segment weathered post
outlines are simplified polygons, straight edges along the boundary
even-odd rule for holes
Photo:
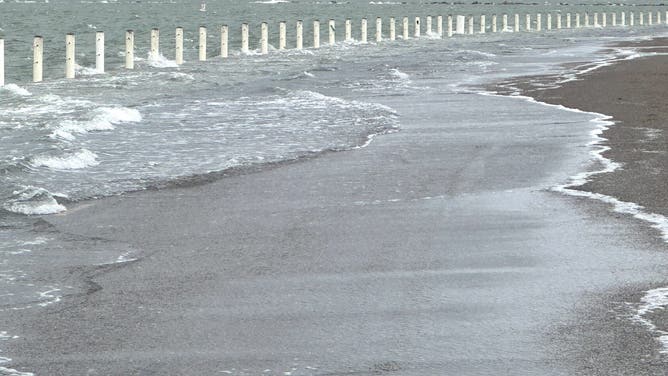
[[[105,39],[103,31],[97,31],[96,34],[96,71],[100,73],[104,73],[105,69]]]
[[[525,27],[525,31],[530,32],[531,30],[531,18],[530,14],[526,14],[525,19],[526,17]]]
[[[4,86],[5,82],[4,60],[4,39],[0,39],[0,86]]]
[[[542,14],[540,13],[539,12],[536,16],[536,31],[540,32],[542,29]]]
[[[330,46],[334,45],[336,42],[336,33],[335,20],[331,19],[330,19],[328,23],[328,27],[329,35],[328,41]]]
[[[570,29],[571,27],[571,13],[567,13],[566,18],[566,28]]]
[[[497,16],[498,15],[494,14],[492,16],[492,33],[496,33],[497,31]]]
[[[391,41],[395,41],[396,39],[396,22],[394,17],[390,17],[390,39]]]
[[[461,15],[457,15],[456,20],[456,34],[463,35],[461,34],[465,34],[465,16]]]
[[[426,34],[429,36],[432,32],[432,16],[428,15],[426,18]]]
[[[268,25],[266,22],[262,22],[261,25],[261,35],[260,46],[261,54],[266,55],[264,54],[268,54]]]
[[[402,23],[403,29],[402,28],[403,39],[406,40],[409,38],[409,21],[408,17],[403,17]]]
[[[438,36],[442,38],[443,36],[443,16],[439,15],[438,17],[437,15],[437,32]]]
[[[505,32],[509,31],[508,24],[508,16],[507,14],[503,14],[502,19],[502,31]]]
[[[468,18],[468,34],[472,35],[473,33],[474,35],[474,17],[473,15],[469,15]]]
[[[519,32],[520,30],[520,16],[519,14],[515,14],[514,17],[514,32]]]
[[[246,54],[249,53],[249,25],[246,23],[242,23],[241,30],[242,35],[241,42],[241,52]]]
[[[75,35],[72,33],[68,33],[66,36],[66,63],[65,76],[67,79],[71,79],[75,78]]]
[[[176,64],[180,65],[184,63],[183,56],[183,28],[181,27],[177,27],[175,31],[175,60]]]
[[[447,18],[447,35],[448,37],[452,37],[453,35],[453,17],[452,15],[448,15]]]
[[[134,69],[134,30],[126,30],[125,43],[126,48],[125,59],[125,65],[126,69]]]
[[[351,41],[352,39],[352,24],[350,19],[346,19],[345,22],[345,41]]]
[[[316,49],[320,47],[320,24],[319,20],[314,20],[313,23],[313,47],[316,48]]]
[[[557,13],[556,18],[556,27],[557,29],[561,29],[562,27],[562,17],[561,13]]]
[[[367,19],[365,18],[364,17],[361,21],[361,41],[362,43],[366,43],[367,41],[367,30],[368,32]]]
[[[414,22],[414,36],[415,38],[419,38],[421,34],[420,17],[415,17]]]
[[[151,31],[150,40],[150,54],[149,56],[150,60],[155,60],[158,58],[159,54],[159,29],[155,28],[154,27]]]
[[[382,19],[381,17],[377,17],[376,19],[376,23],[375,38],[376,42],[378,43],[382,41]]]
[[[302,20],[298,20],[296,24],[296,49],[298,50],[302,50],[303,48],[303,22]]]
[[[480,18],[480,33],[483,34],[486,32],[486,17],[485,15],[481,15]]]
[[[287,46],[287,25],[285,21],[281,21],[279,24],[279,50],[285,50]]]
[[[221,56],[222,58],[226,58],[228,57],[229,49],[229,27],[226,25],[222,25],[221,28]]]
[[[199,61],[206,61],[207,57],[207,47],[206,42],[207,34],[207,30],[205,26],[200,26],[199,29]]]

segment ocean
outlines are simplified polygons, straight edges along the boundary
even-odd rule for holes
[[[436,91],[457,94],[458,101],[450,105],[461,111],[476,109],[489,84],[514,77],[561,73],[564,82],[617,60],[641,57],[644,53],[630,48],[602,48],[609,43],[666,35],[666,24],[625,27],[597,27],[556,30],[556,14],[577,13],[611,12],[660,13],[664,22],[665,8],[650,0],[639,6],[626,3],[603,5],[589,0],[567,5],[559,2],[521,3],[406,1],[207,1],[204,12],[200,1],[0,1],[0,37],[5,39],[6,85],[0,91],[0,310],[31,310],[59,303],[72,287],[65,276],[52,274],[46,264],[61,268],[123,262],[137,258],[135,249],[106,248],[103,238],[93,249],[73,235],[53,234],[40,216],[67,212],[72,203],[135,191],[156,189],[223,178],[226,174],[365,146],[387,133],[401,132],[402,115],[387,103]],[[526,14],[543,13],[542,31],[491,33],[491,16],[506,14],[520,13],[523,30]],[[436,36],[436,15],[476,15],[475,35]],[[422,17],[422,38],[388,41],[388,17],[397,18],[397,35],[401,35],[401,17]],[[31,83],[32,39],[36,34],[45,37],[44,83]],[[67,32],[76,33],[77,79],[64,80],[64,39]],[[94,34],[103,29],[106,34],[106,74],[95,72]],[[124,70],[124,30],[135,29],[135,70]],[[185,65],[174,64],[174,30],[178,25],[185,29]],[[197,27],[208,26],[209,61],[197,62]],[[219,26],[230,26],[230,59],[218,58]],[[160,57],[149,59],[149,33],[152,27],[161,29]],[[269,22],[270,54],[258,54],[260,22]],[[294,50],[294,27],[296,20],[304,20],[304,50]],[[251,51],[241,55],[240,25],[249,22]],[[288,23],[288,50],[278,51],[278,21]],[[527,104],[519,99],[502,110],[521,121]],[[313,19],[320,19],[322,48],[311,49]],[[337,44],[328,46],[326,20],[336,20]],[[360,43],[359,26],[363,16],[369,19],[369,43]],[[591,114],[569,114],[582,119],[584,136],[600,128],[591,126]],[[376,16],[384,18],[384,42],[374,42]],[[343,41],[344,19],[352,19],[354,41]],[[0,347],[12,338],[11,328],[0,328]],[[427,14],[434,16],[434,33],[428,34],[424,28]],[[480,14],[487,15],[487,33],[478,33]],[[551,31],[545,25],[547,12],[553,14]],[[481,107],[479,116],[499,116]],[[443,121],[457,123],[457,116]],[[562,116],[557,108],[551,116]]]

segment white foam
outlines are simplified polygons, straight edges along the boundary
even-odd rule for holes
[[[391,75],[401,80],[409,80],[410,78],[411,77],[407,74],[397,69],[391,69],[390,71]]]
[[[138,122],[142,120],[142,117],[138,110],[124,107],[102,107],[93,111],[92,119],[84,121],[64,120],[59,125],[52,133],[51,137],[56,138],[62,138],[68,140],[74,139],[74,133],[87,133],[93,131],[97,131],[110,130],[114,129],[114,124],[129,122]]]
[[[29,91],[15,84],[7,84],[3,86],[0,86],[0,90],[8,91],[9,92],[16,95],[23,96],[28,96],[32,95]]]
[[[16,213],[28,215],[38,215],[53,214],[65,211],[67,209],[58,203],[50,192],[42,188],[30,186],[28,186],[21,190],[13,192],[13,197],[3,204],[3,209]]]
[[[151,57],[151,56],[149,52],[149,58],[147,59],[147,63],[151,66],[155,68],[176,68],[180,65],[177,64],[175,60],[170,60],[162,55],[163,54],[159,54],[155,57]]]
[[[32,165],[36,167],[45,167],[56,170],[67,170],[80,169],[92,166],[95,166],[99,164],[97,160],[97,155],[86,149],[83,149],[76,153],[60,157],[53,157],[47,156],[41,157],[37,157],[32,160]]]

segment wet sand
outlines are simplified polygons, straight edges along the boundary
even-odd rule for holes
[[[76,204],[66,214],[42,218],[50,233],[75,236],[80,243],[139,250],[139,260],[130,263],[65,269],[74,286],[59,303],[37,310],[2,312],[0,325],[20,337],[4,345],[12,367],[42,375],[371,375],[386,374],[409,375],[664,375],[666,369],[654,338],[642,327],[609,312],[624,309],[624,302],[646,286],[662,281],[668,262],[661,243],[646,234],[646,226],[625,216],[613,216],[605,204],[560,195],[545,189],[577,172],[588,157],[583,146],[590,140],[581,114],[563,113],[554,124],[546,122],[558,110],[527,102],[523,114],[501,112],[519,99],[480,96],[479,104],[498,117],[477,117],[469,108],[455,114],[458,95],[445,92],[383,99],[401,114],[402,132],[381,136],[364,149],[336,153],[201,184],[135,193]]]
[[[581,80],[569,82],[557,89],[538,89],[527,83],[518,85],[526,94],[541,101],[612,116],[616,124],[604,133],[605,144],[612,148],[603,154],[607,158],[622,164],[623,168],[611,173],[598,176],[589,183],[578,189],[600,193],[645,206],[648,211],[668,216],[668,122],[668,108],[666,104],[666,87],[668,83],[668,56],[647,57],[616,63],[581,76]],[[668,38],[619,45],[640,48],[642,52],[668,53]]]

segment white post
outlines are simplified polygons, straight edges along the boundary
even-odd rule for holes
[[[639,12],[639,25],[642,26],[644,25],[644,14],[643,12]]]
[[[403,35],[403,39],[406,40],[409,38],[409,21],[408,17],[403,17],[402,23],[403,29],[402,31]]]
[[[483,34],[486,32],[486,17],[485,15],[481,15],[480,18],[480,33]]]
[[[287,46],[287,29],[286,22],[282,20],[279,24],[279,50],[285,50]]]
[[[428,15],[426,18],[426,34],[429,35],[432,33],[432,16]]]
[[[180,65],[183,64],[183,28],[181,27],[177,27],[175,31],[175,60],[176,64]]]
[[[457,15],[456,22],[456,34],[465,34],[465,16],[461,15]]]
[[[415,38],[419,38],[421,34],[420,17],[415,17],[414,22],[414,36]]]
[[[598,27],[600,26],[599,21],[598,12],[595,12],[594,15],[594,27]]]
[[[266,22],[262,22],[261,25],[261,38],[260,42],[261,48],[260,47],[261,53],[262,54],[268,54],[268,25]]]
[[[468,34],[472,35],[473,33],[474,35],[474,19],[473,15],[469,15],[468,18]]]
[[[621,26],[626,26],[626,14],[623,10],[620,14],[620,20]]]
[[[664,20],[665,24],[667,24],[668,26],[668,11],[666,11],[664,16]]]
[[[630,12],[629,15],[629,26],[634,26],[635,22],[635,17],[634,12]]]
[[[150,49],[150,53],[149,57],[152,61],[153,60],[157,59],[159,55],[159,29],[155,28],[154,27],[151,31]]]
[[[382,19],[381,17],[377,17],[376,20],[376,28],[375,39],[377,43],[382,41]]]
[[[575,28],[580,28],[581,24],[580,26],[580,13],[576,13],[575,16]]]
[[[658,11],[657,10],[656,17],[657,25],[661,24],[661,13]]]
[[[0,39],[0,87],[4,86],[5,82],[4,61],[4,39]]]
[[[246,23],[242,23],[241,30],[241,35],[242,33],[241,40],[241,52],[244,53],[248,53],[249,51],[249,25]]]
[[[96,71],[100,73],[104,73],[105,69],[105,39],[103,31],[97,31],[96,34]]]
[[[328,41],[330,46],[334,45],[336,42],[336,33],[335,20],[331,19],[330,19],[328,24],[329,36]]]
[[[126,69],[134,69],[134,34],[133,30],[127,30],[125,38],[126,45],[125,64]]]
[[[566,18],[566,28],[570,29],[571,27],[571,13],[567,13]]]
[[[653,23],[652,12],[647,12],[648,25],[652,25]]]
[[[352,40],[352,24],[350,19],[346,19],[345,22],[345,40],[348,41]]]
[[[33,82],[41,82],[43,78],[43,37],[39,36],[35,36],[33,43],[33,62],[34,60],[33,69]]]
[[[65,74],[66,78],[71,79],[75,78],[75,37],[73,33],[68,33],[66,36],[66,65]]]
[[[316,49],[320,47],[320,24],[319,20],[314,20],[313,23],[313,47],[316,48]]]
[[[361,41],[362,43],[366,43],[367,41],[367,19],[365,18],[364,17],[361,21]]]
[[[302,20],[298,20],[296,24],[296,49],[299,50],[303,49],[303,22]]]
[[[612,26],[617,26],[617,13],[615,12],[613,12],[611,17]]]
[[[390,39],[391,41],[395,41],[396,39],[396,22],[394,17],[390,17]]]
[[[586,28],[590,26],[589,14],[586,12],[585,11],[584,18],[584,25]]]
[[[447,18],[447,35],[448,37],[452,37],[453,35],[453,19],[452,15],[448,15]]]
[[[200,26],[199,29],[199,61],[206,61],[207,55],[206,49],[207,47],[206,45],[207,31],[205,26]]]
[[[540,13],[539,12],[536,16],[536,31],[541,31],[542,29],[542,14]]]
[[[550,13],[547,14],[546,24],[546,28],[547,30],[551,30],[552,28],[552,14]]]
[[[525,31],[529,32],[530,30],[531,32],[531,19],[530,14],[526,14],[525,19],[526,17],[525,27]]]
[[[497,16],[498,15],[494,14],[492,16],[492,33],[496,33],[497,31]]]
[[[221,28],[221,56],[222,58],[226,58],[228,57],[229,45],[229,27],[226,25],[222,25]]]
[[[557,13],[556,18],[556,27],[557,29],[561,29],[562,27],[562,17],[561,13]]]
[[[503,14],[502,19],[502,31],[505,32],[509,31],[508,26],[508,16],[507,14]]]
[[[519,32],[520,30],[520,18],[519,14],[515,14],[514,17],[514,32]]]
[[[605,28],[606,26],[607,28],[607,13],[605,12],[604,11],[601,15],[601,26]]]
[[[439,15],[438,17],[437,15],[437,32],[438,36],[442,38],[443,36],[443,16]]]

